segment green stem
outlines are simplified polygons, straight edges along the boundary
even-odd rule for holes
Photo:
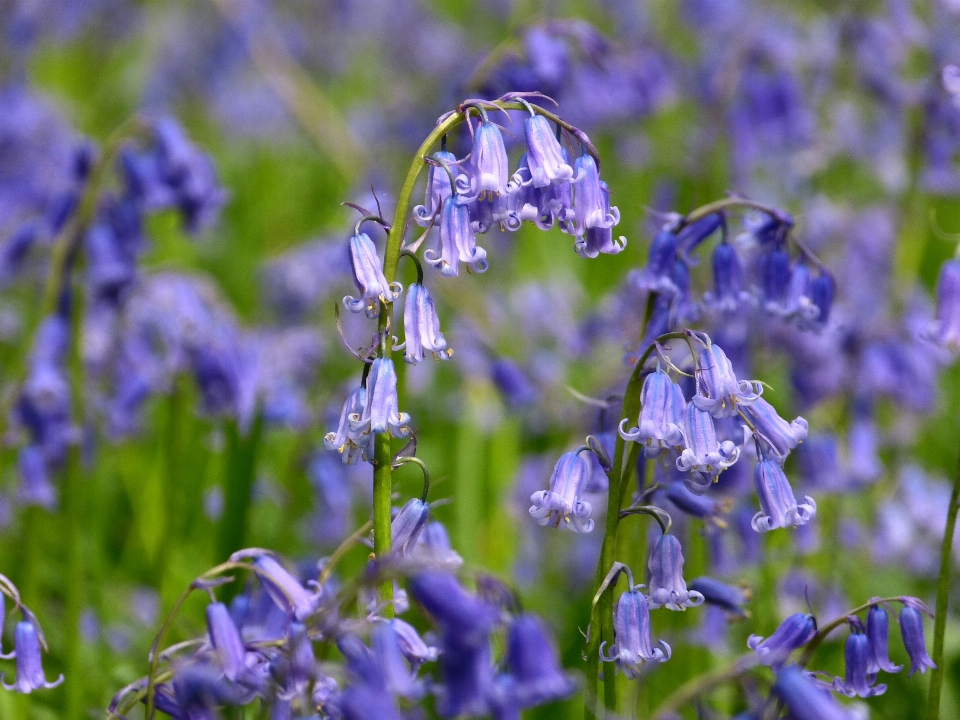
[[[927,716],[932,720],[939,720],[941,695],[944,673],[944,639],[948,607],[950,577],[952,558],[952,547],[960,499],[960,466],[958,466],[953,485],[947,513],[946,524],[942,541],[934,625],[934,640],[932,658],[935,666],[931,674]]]
[[[390,436],[386,433],[376,435],[375,444],[373,502],[374,552],[376,559],[385,558],[390,555],[392,543],[391,517],[392,485],[392,461]],[[386,603],[382,611],[383,616],[393,618],[394,610],[392,603],[393,593],[393,580],[388,580],[381,585],[381,600]]]
[[[251,427],[243,434],[236,421],[231,419],[226,422],[226,431],[227,441],[224,479],[223,477],[224,509],[221,521],[217,551],[217,560],[228,557],[232,553],[246,546],[247,523],[252,496],[252,490],[256,475],[256,468],[259,446],[263,430],[263,421],[262,412],[257,408]]]

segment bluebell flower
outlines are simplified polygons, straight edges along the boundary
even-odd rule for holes
[[[462,645],[450,638],[448,634],[444,634],[444,649],[440,659],[440,667],[443,684],[436,690],[437,700],[437,711],[442,718],[454,718],[462,715],[473,716],[481,716],[489,713],[494,699],[495,686],[494,671],[488,637],[482,643],[473,645]]]
[[[371,634],[371,643],[374,656],[386,686],[395,694],[407,698],[417,698],[422,695],[422,688],[416,679],[416,673],[407,665],[398,634],[393,624],[388,622],[382,622],[374,625]]]
[[[932,669],[936,667],[926,650],[921,611],[917,607],[905,603],[902,608],[899,617],[903,642],[911,663],[910,676],[917,672],[925,673],[927,669]]]
[[[392,552],[406,557],[410,555],[427,521],[429,514],[429,505],[418,498],[412,498],[397,513],[393,518],[391,523],[392,543]]]
[[[813,615],[797,613],[785,619],[771,636],[765,639],[757,635],[751,635],[748,640],[748,647],[756,653],[762,664],[776,668],[784,664],[791,653],[807,644],[812,638],[816,632],[816,622]]]
[[[683,442],[683,429],[686,404],[681,388],[658,366],[657,370],[646,377],[641,390],[641,406],[637,425],[629,430],[624,430],[624,425],[630,420],[626,418],[620,422],[619,433],[625,441],[642,443],[645,457],[656,457],[664,449],[679,449]]]
[[[495,608],[465,591],[453,575],[445,572],[430,571],[416,575],[411,579],[410,590],[414,597],[433,618],[440,627],[445,639],[472,646],[481,644],[488,636],[497,616]]]
[[[320,591],[311,593],[304,588],[299,581],[286,570],[273,558],[265,554],[260,554],[255,557],[252,565],[263,587],[274,603],[298,621],[302,621],[314,612],[319,605],[322,595]]]
[[[417,282],[408,286],[404,309],[404,331],[405,335],[404,360],[414,365],[423,359],[425,351],[432,353],[436,360],[448,359],[454,351],[447,348],[447,342],[440,330],[439,320],[434,302],[427,288]]]
[[[548,185],[565,183],[573,179],[573,170],[563,156],[560,144],[546,118],[540,115],[533,115],[524,121],[524,126],[530,181],[534,187],[542,188]]]
[[[762,393],[764,387],[757,381],[738,380],[731,364],[723,350],[702,333],[698,333],[694,335],[703,346],[699,358],[697,373],[698,391],[691,400],[697,407],[710,412],[713,416],[718,418],[735,416],[741,407],[755,403]]]
[[[444,200],[441,213],[439,236],[440,236],[440,255],[432,247],[424,252],[424,259],[432,266],[439,269],[443,275],[454,277],[459,274],[459,262],[467,263],[470,272],[484,273],[488,266],[485,249],[476,246],[475,229],[471,223],[469,207],[459,202],[457,196],[451,196]]]
[[[875,674],[880,671],[891,673],[898,673],[903,667],[895,664],[889,659],[888,640],[888,617],[886,609],[880,605],[873,605],[868,609],[866,624],[866,633],[869,644],[869,650],[867,668],[867,672]]]
[[[565,698],[576,690],[576,683],[568,674],[564,673],[555,647],[541,621],[535,615],[523,614],[515,618],[508,631],[505,659],[509,674],[498,683],[499,696],[498,704],[508,707],[512,712]],[[501,710],[500,717],[504,716]]]
[[[654,238],[648,250],[648,261],[646,267],[638,272],[631,273],[634,286],[640,289],[672,297],[678,290],[672,278],[675,260],[678,256],[678,238],[671,225],[661,230]]]
[[[343,691],[333,704],[336,709],[345,720],[399,720],[403,719],[394,697],[384,686],[367,683],[359,683],[350,686]]]
[[[508,195],[507,207],[508,212],[512,213],[521,221],[533,222],[540,230],[548,230],[552,228],[559,214],[564,212],[556,199],[557,195],[552,190],[557,186],[535,187],[530,180],[530,171],[526,152],[518,160],[518,168],[511,180],[511,187],[516,189]]]
[[[672,654],[670,646],[663,640],[659,641],[664,649],[653,648],[651,638],[649,609],[646,597],[636,588],[632,588],[620,595],[614,614],[615,643],[611,646],[609,654],[605,654],[606,641],[602,642],[600,648],[600,657],[605,662],[615,662],[617,666],[629,678],[633,679],[638,676],[643,662],[666,662]]]
[[[497,389],[501,394],[507,405],[512,408],[519,408],[534,403],[538,398],[537,388],[528,378],[525,372],[516,362],[509,358],[501,356],[493,360],[490,367],[491,373],[491,379]]]
[[[394,302],[403,290],[399,282],[388,283],[383,272],[382,265],[373,242],[366,233],[357,233],[350,240],[350,256],[354,282],[361,293],[361,297],[344,296],[343,305],[352,312],[357,313],[364,312],[369,319],[379,317],[381,302],[385,304]]]
[[[752,527],[757,532],[767,532],[773,529],[805,525],[816,516],[816,503],[811,497],[806,496],[803,503],[799,504],[779,462],[772,460],[761,459],[754,472],[754,482],[761,509],[752,519]]]
[[[351,430],[349,419],[354,416],[360,417],[366,404],[367,388],[360,386],[351,392],[344,404],[341,414],[337,430],[326,434],[324,438],[324,444],[327,449],[337,451],[345,464],[352,464],[361,459],[368,460],[367,453],[372,435],[356,433]]]
[[[713,417],[709,411],[700,408],[695,402],[696,398],[687,405],[684,429],[684,437],[685,445],[676,463],[678,470],[692,474],[688,486],[695,492],[705,490],[723,470],[737,462],[741,450],[730,440],[718,441]]]
[[[702,595],[706,604],[719,607],[729,615],[737,617],[746,617],[747,613],[744,607],[749,598],[749,593],[742,588],[729,585],[708,576],[703,576],[692,580],[689,584],[689,588],[696,591]]]
[[[568,230],[579,238],[583,238],[588,229],[604,228],[608,230],[619,223],[620,215],[617,207],[611,207],[609,200],[609,190],[599,177],[599,170],[593,157],[585,152],[575,161],[574,170],[576,177],[574,197],[574,209],[573,218],[567,218],[570,222]],[[607,251],[616,254],[626,246],[626,240],[621,238],[623,245],[614,245],[615,250]],[[577,241],[583,247],[577,251],[583,253],[587,250],[585,242]]]
[[[215,602],[208,605],[206,611],[206,617],[209,639],[223,670],[224,676],[232,682],[236,682],[245,667],[246,650],[239,630],[233,620],[227,607],[223,603]]]
[[[823,271],[811,280],[808,294],[810,301],[817,310],[817,314],[815,320],[815,324],[819,326],[825,325],[829,320],[835,293],[835,283],[833,277],[829,274]]]
[[[360,414],[351,414],[348,419],[349,433],[358,445],[363,445],[362,437],[366,435],[389,433],[394,439],[409,436],[410,415],[398,411],[397,380],[396,373],[392,360],[388,358],[377,358],[373,362],[367,381],[367,389],[364,406]]]
[[[395,618],[388,621],[396,634],[400,651],[409,662],[414,673],[423,663],[436,661],[441,651],[438,647],[427,644],[413,626],[401,619]]]
[[[937,321],[932,327],[924,335],[955,353],[960,352],[960,258],[952,258],[943,264],[940,270],[936,287],[937,301]]]
[[[36,627],[28,620],[24,619],[15,625],[14,636],[14,650],[16,658],[16,682],[7,685],[5,674],[0,674],[0,680],[5,689],[27,694],[37,689],[47,689],[59,686],[64,680],[62,673],[55,682],[46,680],[42,666],[41,647]]]
[[[792,276],[790,256],[783,247],[774,247],[763,255],[759,260],[760,272],[760,285],[764,309],[775,314],[783,315],[788,313],[788,295]]]
[[[738,253],[732,245],[726,242],[721,242],[714,249],[712,255],[713,283],[713,290],[704,293],[704,304],[718,312],[732,313],[750,300],[750,294],[743,288],[743,272]]]
[[[590,533],[594,526],[594,522],[590,517],[592,508],[590,503],[582,500],[583,491],[591,475],[589,462],[582,455],[583,451],[567,452],[558,460],[550,477],[550,489],[534,493],[530,499],[533,504],[528,511],[543,526],[550,525],[580,533]]]
[[[782,460],[788,455],[790,450],[794,448],[808,436],[808,422],[802,417],[798,417],[789,423],[780,416],[772,405],[762,398],[759,398],[750,405],[744,407],[742,411],[753,425],[754,432],[772,448]]]
[[[422,227],[427,227],[441,210],[444,201],[453,194],[453,188],[451,184],[450,177],[444,166],[453,167],[457,161],[456,157],[448,151],[442,150],[432,155],[441,165],[428,164],[428,173],[424,204],[414,207],[413,211],[416,222]]]
[[[784,667],[777,672],[773,687],[773,691],[789,711],[791,717],[797,720],[853,720],[854,715],[835,701],[829,692],[820,685],[807,673],[799,667],[793,665]]]
[[[625,236],[619,236],[619,243],[614,239],[612,227],[597,226],[587,228],[582,237],[575,242],[574,248],[578,255],[586,259],[596,258],[600,254],[619,254],[626,246],[627,242]],[[608,210],[609,208],[609,200],[608,195],[604,195]],[[605,183],[600,183],[606,188]]]
[[[477,127],[474,133],[474,139],[469,161],[469,173],[458,176],[456,180],[456,191],[462,196],[460,202],[465,203],[484,198],[489,195],[497,196],[506,195],[510,175],[507,155],[500,128],[495,124],[484,118]]]
[[[286,700],[302,697],[317,676],[318,670],[312,644],[305,626],[299,622],[291,622],[288,627],[285,647],[271,658],[270,673],[281,686],[277,694],[279,698]]]
[[[17,468],[20,479],[20,486],[17,493],[18,500],[25,505],[36,505],[49,509],[55,508],[57,503],[57,496],[50,479],[50,472],[42,450],[33,444],[22,447],[18,452],[17,461]]]
[[[810,435],[797,449],[797,464],[802,482],[809,487],[838,490],[843,488],[843,474],[840,467],[836,437],[832,434],[820,433]]]
[[[672,610],[684,610],[685,608],[698,606],[704,602],[704,596],[696,590],[688,590],[682,575],[684,560],[680,543],[675,535],[667,533],[662,535],[655,540],[651,548],[648,561],[649,577],[649,588],[648,605],[651,610],[662,606]]]
[[[208,663],[202,662],[195,662],[179,667],[172,681],[173,692],[157,693],[158,707],[176,718],[192,720],[214,720],[217,716],[218,708],[225,705],[235,705],[246,704],[253,699],[254,693],[246,690],[228,681],[219,669]],[[166,695],[162,708],[159,700],[161,694]]]
[[[882,694],[886,691],[886,684],[873,685],[877,675],[869,673],[868,668],[870,648],[867,636],[853,624],[845,645],[845,679],[835,678],[833,684],[834,690],[850,697],[870,697]]]

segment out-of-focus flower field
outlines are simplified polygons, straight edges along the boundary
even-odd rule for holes
[[[367,719],[475,717],[807,720],[956,718],[960,707],[960,543],[950,543],[960,484],[960,1],[712,0],[657,2],[350,0],[12,0],[0,6],[0,594],[2,612],[0,718]]]

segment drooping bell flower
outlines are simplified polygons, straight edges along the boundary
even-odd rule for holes
[[[682,258],[689,261],[691,253],[708,238],[725,224],[725,219],[722,213],[713,213],[693,222],[685,225],[677,231],[678,251]]]
[[[624,430],[624,425],[629,419],[623,419],[620,424],[619,434],[625,441],[642,443],[645,457],[656,457],[665,449],[679,449],[683,442],[683,428],[686,403],[681,388],[658,366],[657,370],[646,377],[641,390],[641,407],[637,425],[629,430]]]
[[[586,229],[583,236],[575,242],[574,251],[583,258],[588,259],[596,258],[600,254],[618,254],[627,246],[627,239],[623,236],[619,236],[619,242],[614,239],[612,227],[597,226]],[[609,197],[605,194],[606,203],[609,208]],[[601,183],[605,190],[607,184]]]
[[[439,657],[440,651],[438,647],[427,645],[415,628],[405,621],[398,618],[388,620],[396,634],[400,651],[409,662],[414,673],[423,663],[435,661]]]
[[[677,288],[671,277],[678,251],[678,237],[669,225],[661,230],[654,238],[649,248],[647,266],[640,271],[633,274],[633,284],[637,289],[653,292],[671,297],[677,293]]]
[[[445,150],[440,150],[432,156],[440,163],[439,165],[431,163],[428,168],[428,175],[424,203],[415,207],[413,211],[416,222],[422,227],[428,227],[440,211],[445,200],[452,195],[453,191],[449,174],[444,166],[453,167],[457,161],[456,157],[451,153]]]
[[[432,521],[427,523],[419,535],[414,550],[414,556],[419,558],[429,567],[451,571],[455,571],[464,564],[462,557],[453,550],[446,528],[442,523]]]
[[[704,293],[704,304],[714,310],[725,313],[732,313],[750,300],[750,295],[743,287],[743,272],[738,253],[732,245],[726,242],[721,242],[714,249],[712,255],[713,283],[713,290]]]
[[[524,121],[524,126],[530,181],[534,187],[540,188],[553,184],[569,182],[573,177],[573,170],[563,156],[561,146],[547,119],[540,115],[533,115]]]
[[[360,416],[366,403],[366,397],[367,389],[361,385],[351,392],[346,401],[342,410],[337,430],[326,434],[324,438],[324,444],[327,449],[337,451],[341,456],[343,463],[348,464],[356,463],[360,458],[367,460],[367,452],[372,434],[365,435],[352,432],[350,428],[349,419],[354,416]]]
[[[773,314],[785,314],[787,307],[788,293],[792,276],[791,263],[789,253],[782,247],[774,247],[760,258],[759,264],[760,270],[760,284],[764,309]]]
[[[805,645],[810,641],[816,632],[816,622],[813,615],[797,613],[785,619],[771,636],[765,639],[757,635],[751,635],[748,640],[748,647],[756,653],[762,664],[776,668],[784,664],[791,653]]]
[[[511,625],[507,636],[506,663],[509,673],[498,685],[501,696],[498,703],[516,711],[554,701],[567,697],[576,690],[576,682],[563,671],[556,649],[541,621],[535,615],[523,614],[516,618]]]
[[[474,228],[471,223],[469,207],[459,202],[457,196],[453,195],[445,199],[443,203],[440,222],[440,255],[432,247],[424,252],[424,258],[427,263],[440,270],[443,275],[454,277],[459,276],[459,262],[467,263],[469,270],[473,272],[482,273],[488,268],[485,249],[476,246],[476,237]]]
[[[808,436],[808,422],[802,417],[798,417],[789,423],[780,416],[772,405],[762,398],[758,398],[753,403],[743,408],[743,412],[753,424],[755,434],[768,443],[781,459],[785,458],[790,450],[794,448]]]
[[[233,620],[227,607],[223,603],[215,602],[208,605],[206,611],[206,617],[209,639],[223,670],[224,676],[232,682],[236,682],[243,670],[246,651],[240,632]]]
[[[560,209],[559,204],[556,200],[556,194],[550,191],[555,186],[535,187],[530,180],[530,170],[526,152],[519,159],[517,171],[512,177],[510,186],[513,191],[509,193],[507,203],[508,211],[513,213],[522,221],[533,222],[540,230],[547,230],[551,229],[556,219],[557,214]]]
[[[723,518],[729,511],[731,504],[728,499],[719,500],[713,499],[705,495],[697,494],[690,490],[685,482],[674,481],[669,484],[667,488],[666,496],[678,509],[687,514],[702,520],[717,527],[724,528],[728,525]]]
[[[387,283],[374,243],[366,233],[358,233],[350,239],[350,259],[355,284],[361,293],[360,297],[344,296],[343,301],[344,306],[353,313],[364,312],[368,318],[377,318],[380,312],[380,302],[391,303],[398,299],[403,287],[397,282]]]
[[[910,676],[917,672],[925,673],[927,669],[932,669],[936,667],[926,650],[921,611],[912,604],[905,603],[900,612],[900,623],[903,642],[911,663]]]
[[[698,606],[704,602],[704,596],[696,590],[688,590],[682,575],[684,560],[680,543],[675,535],[667,533],[658,537],[651,548],[648,561],[649,577],[649,609],[655,609],[662,606],[672,610],[684,610],[685,608]]]
[[[474,139],[469,164],[469,173],[458,176],[456,180],[456,190],[462,197],[461,202],[465,203],[484,198],[488,195],[500,196],[507,193],[510,174],[507,155],[501,132],[498,126],[484,118],[474,132]]]
[[[628,678],[633,679],[638,676],[642,663],[651,661],[664,662],[668,660],[672,653],[670,646],[663,640],[659,641],[664,649],[653,648],[651,638],[649,609],[646,597],[635,587],[621,594],[618,600],[614,615],[615,642],[610,648],[609,654],[605,654],[606,640],[600,645],[600,657],[605,662],[615,662],[617,666]]]
[[[288,700],[303,696],[318,674],[318,670],[312,644],[305,626],[299,622],[290,622],[288,630],[285,651],[275,656],[271,664],[270,673],[282,687],[277,694],[281,699]]]
[[[388,358],[378,358],[373,361],[367,384],[367,389],[364,406],[360,414],[353,414],[348,417],[349,433],[359,445],[364,444],[362,438],[367,435],[388,433],[395,438],[406,437],[410,432],[410,415],[398,411],[397,380],[396,373],[392,360]]]
[[[937,302],[937,319],[935,324],[925,335],[930,339],[947,348],[954,353],[960,352],[960,258],[952,258],[943,264],[940,270],[936,288]]]
[[[37,631],[33,623],[28,620],[23,620],[17,623],[14,633],[14,650],[16,658],[16,681],[11,684],[7,684],[5,674],[0,674],[0,680],[5,689],[24,694],[28,694],[37,689],[47,689],[59,686],[64,680],[63,673],[54,681],[48,681],[45,677],[42,665],[41,648]]]
[[[827,324],[829,319],[835,292],[835,284],[832,276],[824,270],[811,281],[809,292],[809,296],[811,301],[817,310],[817,315],[815,319],[815,325],[821,327]]]
[[[564,453],[555,465],[548,490],[538,491],[531,496],[532,505],[529,511],[540,525],[568,529],[578,533],[590,533],[594,526],[594,522],[590,517],[592,509],[591,504],[581,499],[585,487],[591,476],[590,464],[582,455],[582,451]]]
[[[882,694],[886,691],[886,684],[872,685],[876,678],[875,674],[869,674],[868,668],[870,644],[866,635],[852,623],[851,632],[845,643],[845,679],[835,678],[833,684],[833,689],[849,697],[855,696],[864,698]]]
[[[866,624],[866,633],[869,644],[869,650],[867,672],[875,674],[880,671],[891,673],[898,673],[903,667],[895,664],[889,659],[888,640],[888,617],[886,609],[880,605],[874,605],[868,610]]]
[[[761,459],[754,472],[754,482],[761,509],[752,519],[752,527],[757,532],[767,532],[773,529],[805,525],[816,516],[816,503],[811,497],[806,496],[803,503],[797,503],[796,498],[779,462],[773,460]]]
[[[817,683],[810,675],[797,666],[791,665],[778,670],[772,690],[788,709],[791,718],[798,720],[853,720],[854,715],[835,701],[830,692]]]
[[[687,484],[693,492],[705,491],[720,473],[738,460],[741,449],[730,440],[718,441],[713,416],[706,410],[692,402],[687,405],[684,432],[685,446],[676,462],[678,470],[692,474]]]
[[[447,359],[453,354],[453,350],[447,348],[447,343],[440,329],[439,320],[434,302],[426,287],[417,282],[408,286],[404,309],[404,327],[405,337],[404,360],[409,363],[416,364],[422,360],[426,351],[432,353],[435,359],[441,360]]]
[[[740,407],[754,403],[762,395],[763,387],[758,381],[738,380],[731,364],[721,347],[711,342],[709,337],[699,332],[696,337],[704,345],[699,357],[698,379],[698,391],[691,401],[700,408],[709,411],[715,418],[732,417],[738,413]]]
[[[406,663],[397,631],[392,623],[385,622],[376,624],[371,632],[371,645],[387,687],[395,694],[407,698],[418,698],[422,693],[421,685],[417,682],[415,674]]]
[[[406,557],[410,555],[427,521],[429,514],[429,505],[418,498],[412,498],[400,510],[392,520],[391,524],[392,542],[392,552]]]
[[[478,645],[488,636],[496,618],[496,609],[468,592],[463,588],[454,576],[444,572],[428,571],[414,576],[411,581],[410,588],[412,595],[432,617],[446,637],[448,635],[458,643],[469,645]]]
[[[582,239],[589,229],[608,229],[618,224],[620,217],[619,210],[609,204],[609,188],[599,179],[599,171],[594,158],[585,152],[575,161],[574,170],[576,177],[575,185],[573,218],[568,218],[568,231]],[[588,249],[585,241],[579,240],[575,247],[582,256],[589,257],[586,253]],[[614,250],[607,251],[613,254],[620,252],[626,244],[625,239],[622,246],[614,244]]]
[[[319,591],[311,593],[273,558],[265,554],[260,554],[255,557],[252,565],[264,589],[276,605],[298,621],[302,621],[316,610],[323,594]]]
[[[744,607],[749,598],[749,594],[742,588],[729,585],[708,576],[704,576],[695,579],[689,583],[689,588],[698,592],[703,596],[706,604],[719,607],[729,615],[737,617],[745,617],[747,613]]]

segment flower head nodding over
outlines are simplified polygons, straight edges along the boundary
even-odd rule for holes
[[[506,697],[501,702],[510,707],[518,709],[536,706],[566,697],[576,690],[576,682],[562,670],[557,653],[545,628],[536,615],[522,614],[511,623],[507,640],[506,660],[510,673],[502,684],[503,693]]]
[[[296,620],[300,622],[314,612],[318,606],[322,596],[320,591],[311,593],[304,588],[299,581],[286,570],[273,558],[265,554],[261,554],[256,556],[253,562],[253,567],[263,587],[269,596],[278,607],[284,610]]]
[[[886,691],[886,685],[882,684],[873,686],[876,676],[868,671],[870,649],[868,637],[857,627],[853,626],[845,644],[845,679],[835,678],[833,684],[833,689],[849,697],[870,697],[882,694]]]
[[[386,621],[391,624],[396,635],[401,653],[409,661],[414,672],[424,663],[436,661],[440,653],[439,648],[427,645],[413,626],[398,618]]]
[[[641,407],[637,426],[627,431],[623,430],[628,418],[620,422],[620,435],[625,440],[643,444],[645,457],[654,457],[660,454],[663,449],[679,449],[683,441],[684,412],[686,404],[681,388],[659,367],[645,378],[641,393]]]
[[[433,155],[439,164],[430,163],[428,167],[428,176],[424,204],[417,206],[413,210],[416,222],[422,227],[428,226],[440,211],[445,200],[452,195],[453,191],[450,175],[443,166],[452,166],[458,161],[452,153],[442,149]]]
[[[403,287],[398,283],[388,283],[384,275],[375,245],[367,234],[358,232],[350,239],[350,258],[355,284],[361,293],[361,297],[344,296],[343,303],[346,308],[355,313],[364,312],[368,318],[378,318],[380,311],[380,302],[391,303],[399,297]]]
[[[792,665],[783,668],[777,672],[773,690],[789,711],[791,717],[797,720],[853,720],[853,715],[834,700],[831,694],[799,667]]]
[[[713,290],[704,293],[704,301],[707,306],[715,310],[726,313],[731,313],[750,300],[750,295],[743,287],[743,272],[738,253],[730,243],[721,242],[715,248],[712,254],[712,261],[714,285]]]
[[[647,266],[641,271],[633,273],[633,284],[640,290],[645,290],[672,297],[677,294],[678,289],[672,278],[674,264],[678,256],[678,238],[672,227],[668,226],[661,230],[654,238],[649,248]]]
[[[696,590],[688,590],[682,575],[684,560],[680,543],[676,536],[668,533],[660,536],[654,543],[651,549],[648,561],[649,577],[649,607],[653,610],[662,606],[672,610],[683,610],[688,607],[696,607],[704,602],[704,596]]]
[[[688,586],[701,594],[708,605],[714,605],[722,609],[729,615],[740,617],[746,617],[747,613],[744,607],[749,598],[749,593],[742,588],[729,585],[707,576],[694,579]]]
[[[753,404],[762,395],[763,387],[758,381],[739,381],[734,372],[731,363],[722,349],[711,342],[709,337],[702,333],[694,335],[704,346],[700,354],[698,374],[698,391],[691,401],[700,408],[709,411],[715,418],[731,417],[737,414],[740,406]]]
[[[911,662],[910,676],[917,672],[925,673],[927,669],[932,669],[936,667],[926,651],[921,611],[911,604],[904,604],[900,613],[900,623],[903,642]]]
[[[960,258],[954,258],[944,263],[940,271],[937,284],[937,320],[933,328],[927,333],[927,337],[955,353],[960,352]]]
[[[391,527],[393,552],[405,556],[410,556],[426,523],[429,515],[429,505],[418,498],[412,498],[400,510],[392,520]]]
[[[754,403],[743,408],[743,412],[752,423],[757,437],[767,442],[781,459],[785,458],[790,450],[794,448],[808,436],[808,422],[802,417],[798,417],[789,423],[780,416],[772,405],[762,398],[758,398]]]
[[[772,460],[761,459],[754,472],[754,479],[761,509],[752,519],[752,527],[757,532],[767,532],[773,529],[805,525],[816,516],[816,503],[811,497],[806,496],[803,503],[798,504],[792,489],[779,462]]]
[[[5,675],[0,674],[0,679],[5,689],[27,694],[36,689],[47,689],[59,686],[64,680],[62,673],[58,679],[52,682],[46,680],[42,666],[41,647],[36,627],[28,620],[23,620],[15,626],[14,639],[17,677],[15,683],[7,685]]]
[[[447,348],[447,343],[440,329],[439,321],[434,302],[427,289],[418,282],[408,286],[404,309],[405,350],[404,355],[405,361],[412,364],[418,363],[423,359],[425,351],[431,352],[436,360],[447,359],[453,354],[453,350]]]
[[[432,266],[439,269],[443,275],[454,277],[459,274],[459,262],[467,263],[469,271],[483,273],[488,267],[485,250],[477,246],[475,232],[470,219],[469,206],[459,203],[456,195],[445,198],[442,208],[440,224],[440,254],[431,248],[424,252],[424,259]]]
[[[582,238],[589,228],[611,228],[619,223],[620,217],[619,210],[615,207],[611,207],[609,200],[609,188],[600,180],[598,167],[593,157],[585,151],[575,162],[574,169],[576,176],[574,203],[574,215],[570,229],[576,236]],[[618,246],[617,252],[623,249]]]
[[[392,360],[388,358],[377,358],[373,362],[370,374],[367,381],[367,389],[365,403],[360,414],[351,414],[348,420],[351,435],[356,439],[357,444],[362,444],[360,438],[367,435],[388,433],[395,438],[406,437],[409,433],[410,415],[398,411],[397,380],[395,369]]]
[[[228,608],[223,603],[215,602],[208,605],[206,611],[206,618],[210,642],[220,662],[225,677],[232,682],[236,681],[245,667],[244,663],[246,652],[240,632],[231,616]]]
[[[637,586],[623,593],[618,600],[614,615],[615,644],[611,646],[609,656],[604,653],[606,642],[601,643],[600,652],[601,659],[606,662],[615,662],[628,678],[637,678],[641,663],[651,661],[664,662],[668,660],[672,653],[670,646],[664,640],[659,641],[665,650],[652,647],[649,609],[646,597],[639,591]]]
[[[718,442],[713,416],[707,411],[692,402],[687,405],[684,432],[685,446],[675,465],[680,471],[692,473],[694,477],[687,485],[695,492],[704,491],[721,472],[735,463],[739,457],[740,449],[731,441]]]
[[[867,672],[875,674],[880,671],[891,673],[898,673],[903,667],[895,664],[889,659],[888,642],[888,617],[886,609],[880,605],[874,605],[868,610],[866,624],[866,632],[869,643],[869,651]]]
[[[591,474],[590,462],[582,456],[583,450],[565,453],[555,465],[550,481],[550,490],[536,492],[531,497],[532,506],[529,511],[541,526],[551,525],[572,530],[578,533],[590,533],[594,526],[594,522],[590,517],[592,508],[590,503],[580,499]]]
[[[470,157],[469,175],[460,175],[456,180],[456,191],[465,196],[460,202],[471,202],[477,199],[483,199],[487,195],[499,196],[507,193],[510,174],[507,155],[501,132],[498,126],[484,118],[475,130],[472,151]]]
[[[765,639],[757,635],[751,635],[748,640],[748,647],[755,651],[763,665],[775,667],[782,666],[792,652],[802,647],[811,640],[816,632],[816,622],[813,615],[797,613],[786,618],[771,636]]]
[[[337,430],[326,434],[324,440],[325,447],[330,450],[335,450],[340,453],[343,463],[348,464],[356,463],[360,458],[366,459],[366,450],[369,445],[371,435],[362,435],[351,432],[349,420],[353,415],[360,416],[366,403],[366,387],[358,386],[348,397],[344,405]]]
[[[558,184],[570,181],[573,177],[573,170],[562,154],[561,146],[545,116],[533,115],[524,121],[524,125],[530,181],[537,189],[553,184]]]

